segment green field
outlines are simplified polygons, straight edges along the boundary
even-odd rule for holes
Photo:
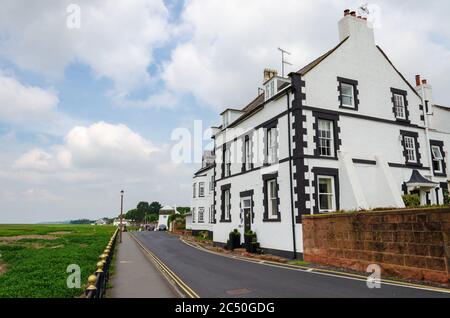
[[[69,225],[0,225],[0,297],[53,298],[78,297],[83,294],[83,289],[87,281],[87,277],[95,271],[99,256],[104,250],[115,230],[113,226]],[[78,264],[81,269],[81,289],[69,289],[66,283],[69,275],[66,270],[69,264]]]

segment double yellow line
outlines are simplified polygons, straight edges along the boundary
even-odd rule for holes
[[[159,268],[162,272],[168,276],[176,285],[177,287],[181,289],[184,294],[189,298],[200,298],[200,296],[195,292],[179,277],[167,266],[153,253],[149,250],[132,234],[130,236],[135,240],[135,241],[152,260]]]

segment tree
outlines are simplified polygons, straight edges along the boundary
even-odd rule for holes
[[[155,223],[157,222],[159,218],[158,215],[154,214],[150,214],[146,216],[146,221],[149,223]]]
[[[150,214],[154,214],[158,215],[160,210],[161,210],[162,206],[159,202],[152,202],[149,206],[149,212]]]
[[[177,207],[177,211],[182,215],[186,215],[185,214],[190,212],[191,208],[189,207]]]

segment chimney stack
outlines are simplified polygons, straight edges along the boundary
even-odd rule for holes
[[[416,75],[415,79],[416,77],[416,86],[420,86],[421,84],[421,75]]]
[[[422,82],[423,85],[427,85],[427,80],[425,79],[423,79]]]
[[[350,42],[357,46],[375,46],[374,30],[370,27],[366,17],[364,17],[361,15],[357,15],[356,11],[344,10],[344,16],[339,22],[339,35],[340,41],[343,41],[345,38],[350,37]]]
[[[278,72],[276,70],[267,68],[265,69],[264,70],[264,82],[265,82],[274,77],[278,75]]]

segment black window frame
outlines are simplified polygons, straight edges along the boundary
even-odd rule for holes
[[[200,198],[204,198],[206,195],[205,191],[206,189],[206,182],[199,182],[198,185],[198,197]],[[203,195],[202,195],[200,190],[201,188],[201,184],[203,184]]]
[[[315,190],[313,196],[314,201],[315,205],[313,210],[314,214],[320,214],[333,213],[331,212],[327,212],[321,213],[319,206],[319,176],[332,177],[334,178],[335,203],[336,207],[336,211],[340,211],[340,194],[339,173],[339,169],[327,168],[318,167],[314,167],[312,170],[314,177],[312,185]]]
[[[339,137],[340,132],[340,128],[338,124],[339,120],[339,114],[333,113],[324,112],[320,112],[314,111],[313,115],[315,118],[315,123],[313,124],[313,128],[315,131],[314,141],[315,145],[314,154],[315,157],[320,158],[332,160],[337,160],[337,154],[339,150],[342,143]],[[319,139],[319,120],[325,120],[333,122],[333,137],[334,153],[332,157],[324,156],[320,155],[319,144],[320,144]]]
[[[400,131],[401,137],[401,142],[403,149],[403,154],[405,161],[405,166],[415,168],[419,167],[423,167],[421,160],[422,157],[420,152],[419,133],[410,131],[406,131],[402,130]],[[416,152],[416,156],[417,162],[415,163],[409,161],[408,156],[407,150],[405,142],[405,137],[409,137],[414,139],[415,148]]]
[[[436,172],[433,162],[431,162],[432,167],[434,176],[439,177],[445,177],[447,176],[446,172],[447,172],[446,168],[447,169],[445,160],[444,143],[443,141],[434,140],[430,140],[430,148],[432,159],[432,161],[434,161],[433,159],[432,148],[435,147],[439,147],[440,150],[443,158],[441,162],[442,168],[442,172]]]
[[[360,103],[359,98],[358,81],[356,80],[341,77],[337,77],[338,83],[338,90],[339,94],[338,98],[339,102],[339,108],[348,110],[357,111],[359,110],[359,105]],[[354,107],[351,107],[343,104],[342,91],[342,84],[345,84],[353,86],[353,93]]]
[[[231,191],[231,184],[228,184],[221,186],[221,216],[220,223],[231,223],[232,221],[231,209],[232,205],[231,200],[232,196]],[[229,197],[230,201],[229,206],[230,213],[229,215],[229,219],[226,219],[225,216],[226,216],[225,209],[225,192],[228,191],[229,191]]]
[[[278,173],[273,173],[271,174],[263,175],[263,195],[264,193],[263,202],[264,209],[263,218],[263,222],[271,223],[280,222],[281,222],[280,199],[280,188],[278,180]],[[269,217],[269,213],[268,184],[269,181],[275,181],[276,185],[276,193],[278,209],[277,218],[271,218]]]
[[[278,119],[277,119],[268,123],[263,127],[264,131],[264,139],[263,143],[264,147],[264,166],[269,166],[274,165],[278,163],[279,159],[278,154],[279,146],[276,141],[275,143],[276,147],[276,155],[275,162],[271,163],[269,163],[269,147],[268,132],[273,129],[275,132],[275,136],[277,140],[278,138]]]
[[[392,96],[391,99],[393,107],[392,110],[396,121],[399,122],[410,124],[411,123],[410,119],[409,104],[407,96],[408,96],[408,92],[407,91],[395,88],[390,88]],[[395,95],[402,95],[404,99],[405,115],[405,119],[399,118],[398,119],[397,114],[395,102]]]

